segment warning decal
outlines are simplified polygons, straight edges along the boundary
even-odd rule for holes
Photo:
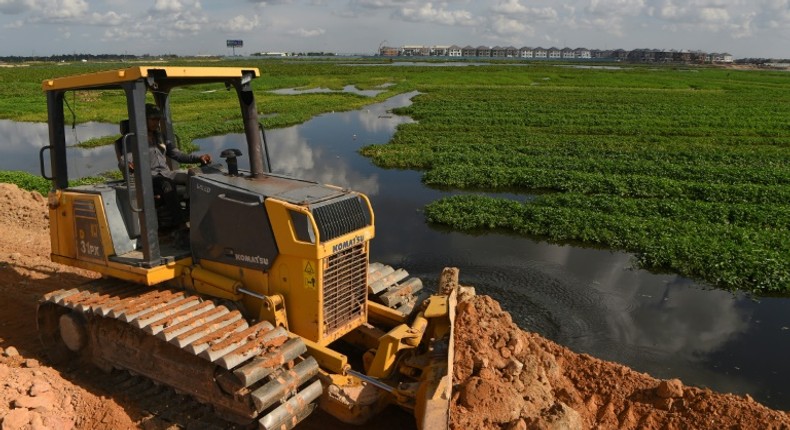
[[[304,286],[305,288],[315,290],[317,287],[316,275],[315,268],[313,262],[305,260],[304,271],[303,276]]]

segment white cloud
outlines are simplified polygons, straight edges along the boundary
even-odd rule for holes
[[[288,33],[292,35],[300,37],[305,38],[317,37],[325,34],[325,30],[321,28],[311,29],[297,28],[299,29],[290,30]]]
[[[787,30],[790,26],[790,0],[762,0],[760,9],[753,16],[755,25],[759,28],[768,29],[782,29]]]
[[[163,38],[167,40],[172,40],[194,35],[201,31],[209,23],[209,19],[202,10],[200,2],[196,0],[157,0],[153,8],[145,18],[136,24],[138,37],[150,40]]]
[[[252,3],[255,3],[264,6],[282,5],[291,3],[291,0],[248,0]]]
[[[248,33],[259,27],[260,23],[259,15],[255,14],[251,18],[244,15],[240,15],[225,21],[216,24],[216,28],[227,33]]]
[[[636,16],[642,14],[646,8],[645,0],[589,0],[589,4],[584,9],[585,12],[596,16]]]
[[[507,0],[492,7],[491,10],[495,15],[504,15],[512,19],[518,18],[530,22],[537,20],[546,21],[556,21],[559,15],[556,9],[550,6],[542,7],[527,7],[521,4],[519,0]]]
[[[38,0],[36,7],[45,21],[54,22],[72,21],[81,19],[87,12],[89,7],[87,2],[83,0]]]
[[[86,17],[81,23],[98,26],[121,26],[129,22],[134,18],[127,14],[121,14],[111,11],[103,14],[94,12],[86,16]]]
[[[417,6],[421,4],[421,2],[410,0],[353,0],[349,3],[352,8],[357,7],[372,9],[395,9],[408,6]]]
[[[517,14],[526,13],[528,10],[528,8],[521,4],[519,0],[508,0],[504,1],[499,1],[496,5],[492,7],[492,11],[503,14]]]
[[[559,16],[557,10],[551,7],[546,7],[542,8],[532,8],[528,9],[527,14],[530,18],[539,20],[544,21],[553,22],[557,20]]]
[[[498,17],[493,19],[490,25],[490,28],[493,33],[499,36],[508,37],[516,36],[523,37],[534,35],[534,29],[530,27],[520,20],[503,17]]]
[[[755,15],[755,6],[746,4],[741,0],[691,0],[687,1],[673,0],[653,0],[646,14],[664,21],[664,27],[672,31],[691,31],[696,32],[701,30],[713,33],[724,33],[728,36],[741,37],[751,34]]]
[[[699,14],[701,21],[708,23],[726,23],[730,20],[730,16],[727,10],[722,8],[707,7],[700,9]]]
[[[13,15],[22,13],[26,12],[35,8],[35,0],[0,0],[0,14],[4,14]]]
[[[16,20],[3,25],[3,28],[12,29],[16,29],[20,28],[24,25],[24,21],[20,20]]]
[[[180,0],[156,0],[152,9],[157,12],[180,12],[184,7]]]
[[[191,13],[183,13],[185,14],[180,14],[173,20],[171,22],[173,29],[177,30],[182,33],[196,33],[201,29],[202,25],[207,23],[208,19],[204,16],[198,15]]]
[[[461,26],[471,26],[477,24],[477,19],[473,16],[471,12],[464,10],[447,10],[440,6],[439,9],[434,8],[433,3],[429,2],[417,7],[404,7],[398,10],[396,15],[408,21],[434,23],[450,26],[460,25]]]

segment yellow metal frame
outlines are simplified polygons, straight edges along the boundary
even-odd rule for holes
[[[258,68],[212,67],[192,67],[158,66],[153,65],[149,66],[136,66],[127,68],[56,78],[47,79],[42,82],[43,91],[64,90],[79,88],[100,87],[134,81],[141,78],[148,77],[151,70],[155,70],[171,78],[191,78],[195,79],[208,78],[240,78],[245,73],[253,72],[255,77],[260,77],[260,72]]]
[[[62,264],[94,271],[116,278],[150,286],[171,280],[180,276],[185,268],[191,266],[193,260],[189,257],[151,268],[137,267],[109,260],[113,249],[113,244],[109,231],[101,195],[97,194],[66,190],[57,192],[49,198],[50,202],[49,218],[50,224],[51,256],[52,261]],[[103,252],[101,256],[94,258],[81,257],[77,249],[78,245],[77,240],[78,235],[74,213],[74,204],[76,200],[91,202],[96,212],[96,217],[98,228],[98,237]]]

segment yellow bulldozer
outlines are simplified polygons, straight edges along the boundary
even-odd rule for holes
[[[291,429],[318,407],[345,423],[361,424],[392,403],[413,413],[418,428],[447,429],[452,369],[453,328],[457,275],[444,274],[437,291],[426,295],[420,280],[399,269],[368,261],[375,218],[369,199],[359,192],[273,173],[251,83],[261,75],[257,68],[137,66],[51,79],[42,82],[48,106],[49,144],[40,151],[42,175],[53,183],[48,197],[52,261],[98,272],[102,277],[75,288],[51,292],[40,300],[37,318],[41,339],[53,361],[84,359],[106,370],[124,369],[193,396],[227,420],[266,429]],[[157,179],[147,167],[151,160],[146,104],[161,112],[160,131],[163,139],[176,140],[171,113],[173,93],[190,88],[236,91],[250,169],[239,169],[237,158],[245,156],[238,147],[221,152],[225,161],[186,169],[183,183],[174,183],[176,206],[162,204]],[[69,93],[113,95],[127,104],[116,152],[123,178],[90,185],[70,186],[66,153],[65,122]],[[180,215],[182,224],[171,224]]]

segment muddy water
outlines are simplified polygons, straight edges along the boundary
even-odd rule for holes
[[[404,95],[359,111],[321,115],[300,126],[266,132],[274,171],[352,188],[369,194],[375,210],[377,234],[372,246],[372,260],[403,267],[431,284],[444,266],[459,266],[462,282],[498,299],[522,328],[537,332],[574,350],[627,365],[660,378],[680,377],[689,385],[708,387],[721,392],[748,393],[762,403],[775,408],[790,410],[790,372],[784,367],[790,352],[790,300],[783,298],[751,299],[743,295],[718,291],[679,276],[635,270],[630,254],[552,244],[501,234],[472,235],[450,232],[440,227],[426,225],[421,209],[427,203],[450,193],[423,187],[419,172],[378,169],[356,151],[363,145],[388,142],[398,124],[411,120],[388,113],[390,108],[407,104],[411,95]],[[229,135],[199,140],[201,151],[217,156],[222,149],[236,147],[246,152],[241,135]],[[0,168],[8,169],[3,151],[0,147]],[[242,168],[249,164],[241,158]],[[529,196],[507,196],[525,199]]]

